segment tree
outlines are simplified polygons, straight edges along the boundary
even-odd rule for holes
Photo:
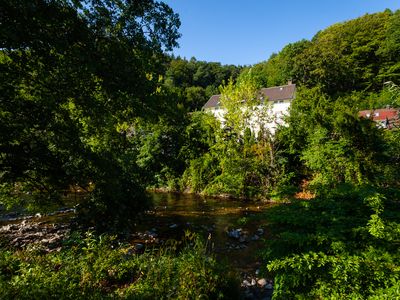
[[[126,138],[127,123],[135,116],[147,117],[154,113],[159,103],[159,77],[163,72],[164,50],[173,48],[179,35],[177,31],[180,24],[178,17],[165,3],[153,1],[97,1],[38,0],[28,1],[6,1],[2,8],[1,45],[1,131],[7,133],[1,136],[0,147],[1,180],[4,190],[3,197],[16,192],[16,188],[30,191],[40,195],[57,195],[71,185],[78,185],[86,189],[93,182],[92,205],[103,213],[99,217],[107,217],[127,211],[127,207],[133,207],[133,212],[141,209],[141,186]]]
[[[201,109],[207,101],[208,100],[207,98],[205,89],[201,87],[196,86],[192,86],[185,89],[185,100],[187,109],[192,112]]]
[[[377,51],[379,55],[384,56],[384,65],[381,70],[379,77],[383,79],[385,82],[389,81],[393,81],[398,82],[400,75],[400,63],[398,58],[400,54],[400,10],[393,13],[386,25],[386,31],[385,40],[381,48]]]
[[[219,86],[231,79],[235,80],[242,68],[231,65],[222,65],[219,63],[212,62],[198,61],[194,58],[188,60],[179,58],[172,58],[167,67],[165,75],[165,86],[171,91],[175,92],[174,100],[183,108],[190,112],[201,109],[202,107],[212,95],[217,94]]]
[[[257,64],[252,67],[252,73],[260,87],[269,87],[287,84],[288,80],[299,81],[300,83],[300,78],[298,78],[299,71],[297,66],[298,62],[297,56],[307,49],[312,42],[306,40],[302,40],[297,42],[288,44],[278,53],[273,53],[267,61]]]
[[[232,79],[220,88],[221,94],[221,106],[225,109],[224,118],[222,123],[211,115],[197,114],[193,115],[192,121],[187,128],[188,137],[184,152],[194,152],[194,155],[189,156],[189,163],[183,177],[183,185],[195,191],[202,191],[208,194],[219,194],[223,193],[239,197],[262,197],[271,190],[279,176],[279,166],[275,163],[276,155],[274,142],[268,129],[259,124],[272,121],[269,112],[269,107],[260,103],[260,96],[258,87],[250,71],[239,78],[235,84]],[[259,134],[255,136],[256,126]]]

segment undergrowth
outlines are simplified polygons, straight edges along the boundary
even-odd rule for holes
[[[32,248],[18,251],[6,250],[0,252],[0,299],[155,299],[214,299],[235,298],[234,294],[229,295],[229,291],[235,290],[233,281],[227,274],[225,267],[216,261],[214,257],[206,253],[207,245],[197,236],[191,233],[186,233],[183,242],[170,242],[158,249],[147,250],[142,254],[137,254],[132,246],[118,242],[115,237],[107,235],[95,236],[92,232],[80,233],[74,232],[66,242],[60,252],[45,253],[37,248]]]

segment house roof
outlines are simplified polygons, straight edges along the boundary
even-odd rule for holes
[[[262,88],[261,90],[262,96],[263,94],[264,99],[268,99],[270,101],[285,100],[290,99],[294,99],[295,95],[296,85],[294,84],[291,84],[287,85],[281,86],[266,88]]]
[[[262,94],[263,99],[268,99],[269,101],[286,100],[290,99],[290,100],[295,98],[295,94],[296,86],[295,84],[289,84],[287,85],[279,86],[275,87],[263,88],[260,90],[261,96]],[[217,107],[219,105],[220,95],[214,95],[210,97],[210,98],[207,102],[203,107],[204,109],[209,108]]]
[[[215,95],[211,96],[209,100],[208,99],[207,103],[202,107],[205,108],[217,107],[219,104],[220,95]]]
[[[373,120],[374,121],[385,121],[387,118],[388,120],[395,119],[399,119],[400,109],[390,108],[386,108],[384,109],[364,110],[359,112],[359,116],[365,118],[369,118]]]

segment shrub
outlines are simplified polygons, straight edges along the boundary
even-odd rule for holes
[[[400,297],[400,291],[397,283],[400,278],[400,255],[398,251],[398,243],[400,239],[400,215],[396,198],[385,197],[382,191],[377,192],[369,187],[353,188],[348,186],[344,189],[331,191],[310,201],[299,201],[292,204],[273,207],[268,213],[267,217],[273,231],[273,238],[269,239],[264,252],[267,262],[267,269],[275,275],[274,299],[366,299],[370,297],[376,299],[376,295],[390,295],[391,299],[396,299]]]
[[[97,237],[90,232],[84,235],[74,234],[66,242],[62,251],[45,254],[39,249],[30,249],[12,252],[3,250],[0,254],[0,294],[2,299],[105,299],[109,298],[134,299],[192,299],[200,297],[218,299],[224,298],[224,290],[228,290],[230,283],[228,277],[224,275],[225,269],[211,256],[206,254],[206,244],[195,235],[187,233],[184,241],[170,243],[166,246],[159,249],[148,250],[143,255],[135,254],[130,245],[121,245],[114,237],[105,235]]]

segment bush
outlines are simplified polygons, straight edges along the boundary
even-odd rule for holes
[[[122,245],[112,237],[105,235],[96,237],[89,231],[83,236],[76,233],[66,242],[64,248],[59,252],[44,254],[38,249],[32,249],[12,252],[3,250],[0,254],[0,294],[2,299],[105,299],[109,298],[134,299],[192,299],[200,297],[216,299],[221,299],[225,296],[223,291],[230,288],[231,281],[224,275],[225,269],[212,256],[206,255],[206,245],[195,235],[187,233],[184,242],[173,242],[166,246],[159,249],[148,250],[142,255],[135,254],[132,248],[128,245]]]
[[[321,196],[309,201],[299,201],[292,204],[273,207],[268,213],[268,217],[274,237],[268,240],[264,254],[267,261],[267,269],[275,275],[274,299],[366,299],[370,297],[376,299],[376,295],[390,295],[391,299],[396,299],[400,297],[400,291],[397,283],[400,278],[400,254],[398,250],[398,244],[400,240],[400,214],[398,210],[398,200],[393,194],[385,196],[384,191],[377,191],[369,187],[355,188],[348,187],[328,192]]]

